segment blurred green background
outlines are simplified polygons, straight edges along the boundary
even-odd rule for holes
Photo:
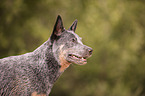
[[[76,32],[79,36],[83,38],[83,43],[93,48],[93,53],[92,57],[88,59],[88,63],[83,66],[75,65],[71,65],[56,82],[53,88],[50,96],[145,96],[145,0],[0,0],[0,58],[12,55],[24,54],[24,53],[33,51],[44,42],[48,39],[53,29],[54,24],[57,16],[59,14],[61,15],[66,29],[70,26],[75,19],[78,19],[78,24]]]

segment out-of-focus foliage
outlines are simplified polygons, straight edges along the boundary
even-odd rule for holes
[[[52,90],[51,96],[145,96],[145,0],[1,0],[0,3],[0,58],[7,56],[21,54],[32,51],[48,39],[52,31],[55,20],[58,14],[62,16],[64,23],[65,28],[68,28],[75,19],[78,19],[78,24],[76,32],[80,35],[83,39],[84,44],[90,46],[94,49],[92,57],[88,60],[88,64],[83,66],[73,65],[70,66],[59,79],[54,86]]]

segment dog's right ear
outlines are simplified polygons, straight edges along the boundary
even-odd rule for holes
[[[62,20],[60,15],[58,15],[56,22],[54,26],[53,32],[50,38],[52,42],[54,40],[59,36],[60,36],[64,29]]]

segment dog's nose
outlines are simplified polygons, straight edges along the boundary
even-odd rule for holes
[[[87,50],[88,50],[90,56],[92,54],[93,50],[92,48],[88,48]]]

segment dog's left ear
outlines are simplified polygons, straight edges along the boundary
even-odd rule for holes
[[[77,19],[76,19],[68,30],[74,31],[75,32],[77,25],[77,21],[78,23]]]
[[[50,38],[52,42],[54,40],[59,36],[60,36],[64,29],[62,20],[60,15],[58,15],[56,22],[54,26],[53,32]]]

